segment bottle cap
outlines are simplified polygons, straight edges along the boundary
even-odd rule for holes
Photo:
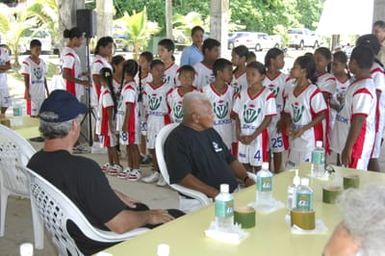
[[[301,181],[301,180],[298,174],[298,169],[295,169],[295,175],[293,179],[293,184],[297,186],[300,185]]]
[[[157,248],[157,255],[160,256],[168,256],[170,252],[170,246],[167,244],[159,244]]]
[[[269,163],[267,162],[263,162],[262,165],[262,169],[267,170],[269,169]]]
[[[223,193],[229,193],[229,185],[227,184],[221,184],[220,187],[220,192]]]
[[[33,244],[31,243],[23,243],[22,245],[21,243],[19,250],[20,248],[20,255],[25,256],[32,256],[33,254]]]
[[[322,148],[323,146],[323,142],[321,141],[316,141],[316,147],[318,148]]]
[[[308,178],[302,178],[301,181],[301,185],[305,186],[309,186],[309,182],[310,182]]]

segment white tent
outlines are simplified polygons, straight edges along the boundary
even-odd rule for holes
[[[317,33],[321,35],[356,35],[356,34],[360,35],[364,34],[371,33],[373,20],[373,0],[326,0],[324,3],[324,7],[317,30]]]

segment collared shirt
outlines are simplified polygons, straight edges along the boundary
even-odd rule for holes
[[[381,48],[377,56],[377,57],[384,65],[385,61],[385,39],[381,44]]]
[[[184,49],[182,53],[180,62],[180,66],[186,65],[190,65],[192,66],[197,63],[202,61],[203,59],[203,54],[201,50],[195,45],[194,44],[190,46],[185,48]]]

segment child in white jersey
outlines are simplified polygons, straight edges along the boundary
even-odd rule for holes
[[[126,179],[130,181],[136,181],[141,178],[140,163],[140,155],[138,145],[140,142],[140,124],[138,100],[138,93],[136,84],[134,80],[139,68],[138,64],[133,60],[127,60],[124,64],[123,72],[125,80],[121,92],[118,109],[117,122],[117,127],[120,134],[120,142],[122,145],[126,145],[128,164],[128,168],[125,168],[118,176],[119,178]]]
[[[27,102],[27,114],[33,117],[37,117],[40,109],[41,105],[46,97],[49,93],[46,79],[47,67],[43,59],[40,58],[41,50],[41,42],[35,39],[30,42],[30,49],[31,55],[24,60],[22,64],[22,71],[21,71],[24,76],[25,90],[25,98]]]
[[[166,183],[163,177],[159,172],[159,168],[157,163],[157,159],[155,153],[155,143],[156,137],[160,130],[166,125],[170,123],[170,120],[166,97],[167,95],[172,89],[163,79],[165,66],[161,60],[155,60],[151,63],[150,70],[153,80],[145,85],[143,96],[144,96],[144,105],[147,116],[147,147],[152,156],[153,169],[150,175],[142,179],[143,182],[150,183],[157,182],[157,186],[165,186]]]
[[[285,167],[292,167],[300,165],[302,163],[310,161],[311,153],[314,149],[316,145],[316,141],[323,141],[324,132],[323,131],[322,120],[325,119],[327,108],[322,92],[314,85],[310,79],[314,80],[315,70],[315,66],[313,58],[308,56],[301,56],[296,59],[290,74],[292,78],[296,79],[295,87],[285,89],[285,102],[283,118],[284,126],[289,137],[289,156]]]
[[[96,134],[99,135],[100,140],[102,147],[107,148],[108,156],[108,162],[102,166],[102,171],[110,174],[115,175],[121,171],[122,169],[120,165],[117,149],[118,142],[116,134],[116,123],[117,101],[115,94],[113,93],[112,76],[112,70],[108,68],[102,68],[100,71],[100,80],[101,90],[99,100],[98,111],[96,125]]]
[[[121,88],[122,90],[122,85],[124,81],[124,76],[123,71],[125,60],[123,56],[121,55],[114,55],[111,60],[111,64],[113,71],[113,88],[114,92],[118,99],[120,98]]]
[[[272,158],[274,165],[274,172],[279,173],[282,169],[282,152],[288,149],[288,145],[283,138],[281,131],[281,113],[283,110],[283,93],[286,83],[287,75],[280,71],[285,65],[284,59],[284,55],[283,51],[277,48],[272,48],[266,53],[265,58],[265,66],[267,70],[265,78],[262,83],[264,87],[268,88],[274,94],[276,103],[277,113],[273,118],[269,126],[269,140],[270,158]]]
[[[213,66],[213,70],[215,78],[215,81],[209,85],[204,87],[203,92],[211,102],[214,115],[214,122],[213,127],[220,135],[224,143],[225,143],[229,150],[231,150],[233,141],[233,133],[232,120],[230,116],[233,105],[234,97],[235,95],[234,90],[229,84],[232,80],[232,63],[226,59],[221,58],[216,60]]]
[[[177,78],[176,80],[177,72],[177,71],[179,67],[174,61],[175,59],[173,55],[175,49],[175,45],[173,41],[169,39],[162,39],[158,44],[158,53],[160,58],[163,62],[165,64],[164,79],[165,83],[169,86],[173,88],[179,86],[179,81],[177,84]]]
[[[171,122],[176,123],[181,123],[183,119],[182,103],[185,94],[194,91],[198,91],[193,85],[195,75],[195,71],[193,67],[189,65],[185,65],[178,69],[178,78],[181,84],[179,87],[175,88],[170,92],[169,92],[167,96],[167,100]]]
[[[349,64],[350,71],[354,74],[355,78],[347,91],[342,109],[337,115],[334,130],[333,128],[331,136],[332,147],[336,152],[341,154],[341,164],[347,167],[357,169],[366,170],[370,159],[375,136],[375,116],[376,96],[375,87],[370,71],[374,61],[374,54],[370,48],[359,44],[352,52]]]
[[[232,51],[232,58],[231,63],[235,66],[235,70],[233,72],[233,79],[230,85],[234,88],[235,92],[235,93],[239,93],[242,89],[243,90],[247,89],[248,85],[246,75],[246,64],[247,56],[249,55],[249,51],[247,47],[243,45],[242,45],[235,47]]]
[[[212,38],[208,38],[204,40],[202,47],[202,52],[204,56],[203,61],[196,63],[194,66],[196,73],[194,84],[200,91],[206,86],[212,83],[215,79],[212,68],[214,63],[218,58],[220,53],[220,42]]]
[[[242,163],[248,171],[258,171],[263,163],[268,160],[268,133],[267,129],[270,122],[271,122],[272,116],[276,115],[276,105],[273,93],[268,89],[262,86],[262,82],[265,77],[266,70],[263,64],[258,62],[251,62],[246,68],[248,84],[249,84],[248,89],[242,91],[238,94],[234,104],[233,110],[236,121],[236,133],[239,141],[238,160]]]

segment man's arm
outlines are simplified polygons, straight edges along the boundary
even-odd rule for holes
[[[208,185],[197,178],[191,174],[187,174],[179,183],[181,185],[187,188],[188,188],[199,191],[211,198],[215,198],[216,195],[218,195],[219,191],[215,188]]]
[[[72,76],[70,73],[70,69],[66,68],[64,68],[63,71],[63,75],[62,75],[64,79],[69,81],[72,82],[79,84],[80,84],[86,87],[89,86],[90,86],[90,82],[87,80],[81,80]]]
[[[249,178],[246,170],[243,165],[237,160],[235,160],[230,163],[230,166],[237,178],[244,182],[244,185],[247,187],[252,185],[256,183],[251,179]]]

